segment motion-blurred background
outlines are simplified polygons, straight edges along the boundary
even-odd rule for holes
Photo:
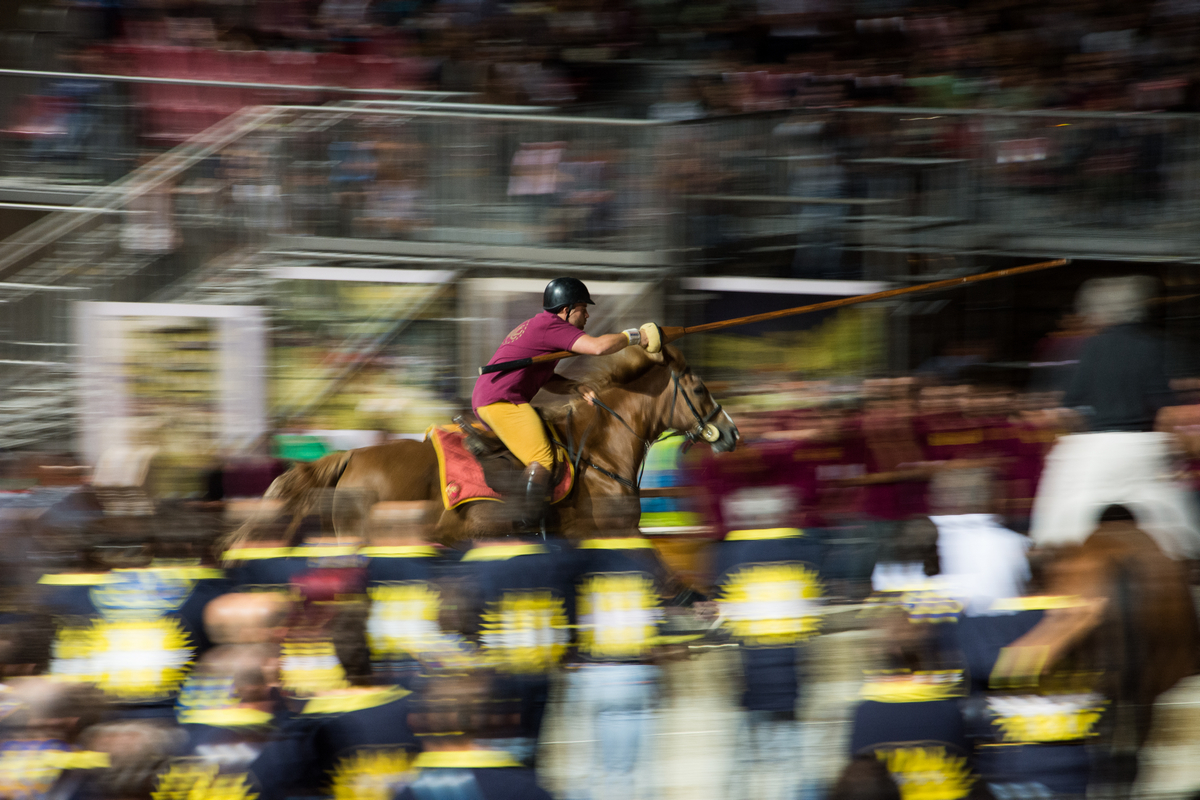
[[[709,545],[728,531],[720,500],[741,489],[784,484],[798,496],[801,524],[822,542],[827,596],[845,607],[813,660],[808,767],[826,788],[840,769],[859,667],[874,664],[871,627],[856,616],[886,542],[929,513],[926,482],[862,481],[915,462],[988,461],[1005,526],[1025,531],[1044,457],[1063,428],[1050,414],[1091,331],[1074,307],[1083,280],[1138,273],[1157,279],[1148,325],[1168,341],[1169,370],[1181,404],[1159,424],[1195,445],[1194,380],[1200,376],[1200,2],[964,0],[939,4],[884,0],[111,0],[5,1],[0,9],[0,572],[13,642],[26,642],[34,583],[49,569],[142,566],[149,541],[210,564],[213,540],[242,519],[235,500],[257,496],[291,463],[423,432],[464,411],[477,372],[509,330],[538,309],[545,282],[561,274],[583,278],[597,302],[587,331],[596,335],[645,322],[692,325],[1066,256],[1069,266],[947,292],[918,295],[682,339],[679,347],[740,426],[744,445],[725,458],[664,443],[650,451],[641,526],[677,574],[702,595],[713,588]],[[655,740],[664,795],[724,797],[739,668],[719,642],[667,671],[664,725]],[[1181,795],[1195,788],[1186,747],[1195,706],[1182,698],[1160,753],[1138,791]],[[568,754],[580,743],[555,695],[542,782],[566,798],[580,782]],[[1200,448],[1179,472],[1194,485]]]

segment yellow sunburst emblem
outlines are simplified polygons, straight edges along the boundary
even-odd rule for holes
[[[544,672],[558,663],[565,651],[569,638],[567,618],[563,601],[548,591],[517,591],[504,594],[500,601],[489,603],[483,615],[480,640],[487,660],[498,668],[509,672],[526,673]]]
[[[221,774],[217,765],[190,759],[177,759],[172,762],[166,774],[160,777],[156,790],[151,794],[152,800],[256,800],[258,794],[253,792],[246,773]]]
[[[1095,736],[1095,729],[1108,702],[1097,694],[1064,696],[995,696],[988,699],[989,710],[1006,743],[1045,743],[1083,740]]]
[[[390,800],[411,778],[411,758],[405,750],[395,748],[361,749],[353,755],[339,761],[332,778],[331,792],[334,800]]]
[[[823,594],[822,585],[816,572],[800,563],[749,564],[736,571],[722,589],[718,602],[728,630],[745,645],[756,647],[783,647],[805,640],[819,633],[821,618],[817,612],[817,602]]]
[[[581,586],[578,599],[580,650],[594,658],[636,658],[645,653],[651,645],[662,614],[653,582],[641,573],[607,573],[589,576]]]
[[[107,753],[61,749],[66,746],[54,740],[11,740],[0,747],[0,796],[8,800],[34,800],[45,796],[65,769],[92,769],[108,767],[110,763]]]
[[[60,628],[54,644],[50,672],[57,679],[94,683],[113,699],[124,702],[142,702],[166,698],[178,690],[188,671],[194,655],[190,638],[178,620],[171,616],[153,619],[96,619],[86,625]]]
[[[418,655],[430,647],[430,641],[440,635],[438,624],[440,608],[440,594],[434,586],[421,581],[377,585],[368,590],[372,603],[367,625],[367,637],[372,655],[376,660]]]
[[[968,794],[975,780],[964,756],[958,756],[948,752],[944,746],[931,745],[915,747],[900,747],[878,751],[876,756],[884,762],[898,786],[902,800],[959,800]]]

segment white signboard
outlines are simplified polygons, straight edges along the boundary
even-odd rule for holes
[[[140,425],[156,425],[160,437],[192,440],[198,448],[196,455],[237,453],[254,446],[266,432],[266,327],[263,309],[252,306],[235,306],[100,302],[76,303],[75,324],[80,360],[80,410],[81,450],[88,462],[95,465],[107,449],[136,445]]]

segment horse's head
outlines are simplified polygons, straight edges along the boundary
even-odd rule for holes
[[[629,347],[617,354],[607,356],[585,382],[598,389],[615,386],[634,397],[655,398],[637,415],[641,422],[641,429],[636,433],[640,438],[652,440],[667,430],[678,431],[692,443],[708,442],[715,452],[733,451],[740,437],[738,430],[731,417],[711,395],[701,379],[692,372],[678,349],[667,345],[660,353],[650,354],[639,347]]]
[[[689,367],[681,371],[672,371],[671,380],[672,410],[668,419],[668,427],[681,432],[692,443],[703,441],[710,444],[715,453],[734,451],[740,436],[738,429],[730,416],[712,396],[702,380]]]
[[[666,390],[669,397],[665,421],[665,428],[679,431],[692,443],[703,441],[710,444],[715,453],[734,451],[740,436],[738,429],[730,416],[712,396],[702,380],[690,369],[682,355],[676,348],[667,346],[661,354],[663,366],[670,370],[670,383]]]

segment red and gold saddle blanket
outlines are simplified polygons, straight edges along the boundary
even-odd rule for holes
[[[466,434],[456,425],[433,426],[426,432],[426,438],[433,444],[438,460],[441,494],[444,507],[449,510],[469,502],[484,500],[501,501],[502,496],[487,484],[483,467],[478,460],[465,446]],[[565,447],[554,441],[558,461],[567,461],[567,468],[552,492],[552,503],[558,503],[570,493],[574,478],[574,470],[567,458]]]

